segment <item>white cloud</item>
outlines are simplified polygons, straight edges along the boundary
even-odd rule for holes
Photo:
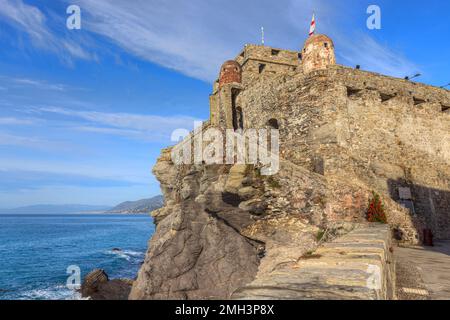
[[[7,90],[8,88],[19,87],[33,87],[40,90],[45,90],[58,91],[62,92],[71,89],[77,89],[64,84],[58,83],[51,83],[41,80],[29,78],[12,77],[8,76],[0,75],[0,79],[2,82],[3,87],[0,86],[0,90]]]
[[[56,52],[62,59],[68,63],[72,63],[70,57],[74,57],[82,59],[90,59],[95,60],[96,56],[88,52],[77,43],[65,38],[57,37],[49,28],[47,24],[47,17],[38,7],[26,4],[21,0],[0,0],[0,18],[3,17],[6,22],[12,25],[29,35],[30,38],[34,45],[42,49]]]
[[[35,119],[28,119],[30,118],[24,119],[12,117],[0,117],[0,125],[31,125],[36,124],[36,123],[41,120]]]
[[[65,151],[70,151],[74,150],[74,146],[70,144],[64,142],[52,140],[42,139],[37,137],[29,136],[23,136],[1,132],[0,133],[0,145],[7,146],[23,147],[28,148],[34,149],[55,151],[56,149],[58,152]]]
[[[37,80],[33,79],[23,78],[15,78],[11,80],[18,84],[30,86],[35,87],[41,89],[59,91],[65,91],[68,87],[62,84],[52,84]]]
[[[91,132],[124,136],[141,140],[150,141],[167,142],[170,138],[172,132],[176,129],[183,129],[192,130],[194,126],[194,122],[199,120],[192,117],[186,116],[170,116],[166,117],[162,116],[121,113],[110,113],[91,111],[80,111],[57,107],[41,107],[36,110],[39,112],[53,113],[82,119],[96,125],[91,125],[75,126],[71,128],[87,132]],[[97,126],[102,124],[103,127]]]
[[[119,164],[113,164],[103,163],[102,165],[90,164],[91,165],[78,162],[49,161],[42,161],[30,159],[12,158],[2,157],[4,158],[0,158],[0,167],[4,171],[24,172],[25,171],[45,174],[55,174],[69,176],[76,176],[97,179],[110,180],[137,183],[148,183],[150,176],[150,169],[151,165],[149,163],[148,168],[128,168]],[[148,176],[142,173],[144,172],[148,172]]]
[[[135,0],[131,5],[129,0],[79,0],[75,3],[81,6],[83,31],[87,30],[102,35],[128,52],[143,59],[178,71],[192,77],[208,81],[214,80],[217,76],[221,63],[227,59],[234,58],[245,43],[260,43],[260,26],[265,27],[267,45],[284,48],[299,50],[307,36],[312,11],[317,10],[317,32],[328,33],[335,38],[338,55],[344,63],[352,65],[361,64],[365,69],[397,76],[410,72],[417,67],[401,54],[389,48],[388,44],[381,44],[368,35],[354,30],[367,31],[365,25],[360,24],[360,18],[365,16],[366,11],[356,12],[349,2],[331,2],[323,0],[288,0],[284,1],[258,0],[251,1],[231,0],[226,1],[216,0],[203,1],[199,0]],[[5,17],[7,21],[28,34],[36,45],[44,49],[56,51],[60,56],[71,56],[83,59],[98,59],[95,54],[91,54],[81,45],[81,41],[69,41],[67,37],[58,36],[49,29],[46,23],[48,19],[41,10],[20,0],[0,0],[0,17]],[[92,39],[87,36],[82,41],[92,46]],[[68,4],[73,4],[72,0],[64,0]]]
[[[258,43],[260,39],[260,28],[263,24],[266,28],[266,41],[270,45],[300,49],[301,42],[306,38],[312,5],[311,1],[303,0],[280,2],[270,0],[244,1],[231,0],[227,1],[172,0],[134,1],[132,5],[126,0],[104,0],[106,1],[82,0],[78,2],[85,14],[84,27],[106,37],[126,50],[142,58],[179,71],[193,77],[210,81],[214,79],[222,62],[236,56],[245,43]],[[297,11],[295,19],[292,15],[291,7],[297,1],[303,5],[301,10]],[[315,7],[323,6],[316,2]]]
[[[405,58],[402,54],[391,49],[386,45],[382,45],[367,35],[363,34],[358,36],[358,42],[344,37],[336,36],[341,46],[339,50],[339,55],[345,62],[351,66],[361,65],[363,69],[384,74],[403,78],[403,77],[414,74],[421,71],[419,66]]]
[[[365,10],[358,13],[348,3],[332,2],[321,0],[298,0],[278,1],[266,0],[250,1],[230,0],[226,1],[212,0],[208,1],[194,0],[170,0],[134,1],[132,5],[126,0],[79,0],[80,4],[85,14],[84,27],[106,37],[127,51],[137,56],[196,78],[211,81],[216,78],[222,62],[236,56],[245,43],[260,43],[260,26],[265,26],[266,45],[290,49],[300,50],[309,30],[309,24],[313,9],[317,12],[318,32],[327,33],[335,37],[338,54],[342,61],[351,65],[362,64],[366,69],[391,75],[398,75],[415,68],[414,64],[410,62],[403,56],[376,41],[367,34],[351,31],[366,14]],[[359,30],[367,31],[365,24],[360,26]]]
[[[32,137],[26,137],[14,135],[9,134],[0,132],[0,145],[19,146],[31,147],[35,147],[40,145],[44,142],[43,141]]]

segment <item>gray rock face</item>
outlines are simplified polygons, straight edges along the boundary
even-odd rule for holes
[[[150,242],[150,248],[143,266],[140,271],[136,284],[131,292],[130,299],[215,299],[228,298],[237,287],[252,280],[257,271],[259,261],[255,244],[240,235],[233,227],[216,215],[206,212],[197,203],[191,202],[182,206],[158,224],[156,234]]]
[[[229,299],[236,292],[259,279],[271,279],[272,275],[283,270],[317,248],[324,241],[330,241],[351,231],[354,223],[364,221],[364,207],[368,200],[359,188],[331,180],[326,181],[324,177],[289,162],[281,161],[279,174],[272,177],[261,177],[256,166],[226,165],[191,165],[177,166],[172,163],[170,156],[171,149],[166,149],[162,154],[153,170],[161,184],[166,206],[152,213],[157,227],[149,245],[147,255],[129,296],[130,299]],[[327,183],[334,186],[331,190],[327,188]],[[366,295],[364,287],[361,292]]]
[[[229,298],[234,290],[246,283],[252,281],[258,270],[260,245],[258,241],[251,240],[240,233],[242,229],[254,222],[250,213],[240,210],[238,206],[241,200],[238,195],[229,194],[223,190],[226,179],[225,168],[219,166],[207,167],[189,167],[184,170],[171,165],[169,160],[163,156],[153,170],[160,180],[167,204],[164,208],[153,213],[157,227],[154,235],[150,242],[146,258],[130,295],[130,299],[220,299]]]

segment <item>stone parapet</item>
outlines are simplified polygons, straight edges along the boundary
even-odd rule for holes
[[[395,299],[395,266],[392,253],[390,228],[386,225],[371,224],[357,229],[334,241],[324,245],[314,252],[301,258],[296,262],[256,278],[253,282],[234,292],[231,298],[242,300],[288,299],[301,300],[386,300]]]

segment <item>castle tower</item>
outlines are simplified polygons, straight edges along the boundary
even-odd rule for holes
[[[219,77],[219,89],[224,85],[230,83],[241,83],[242,79],[242,72],[241,67],[239,63],[233,60],[228,60],[230,61],[227,61],[222,65]]]
[[[305,74],[309,73],[315,70],[319,70],[326,69],[330,65],[335,65],[336,63],[334,48],[334,44],[332,40],[327,36],[322,34],[314,34],[306,40],[302,53],[303,70]]]
[[[218,81],[216,83],[214,91],[215,91],[210,97],[210,121],[213,126],[230,129],[243,129],[243,115],[242,108],[236,104],[237,97],[243,88],[241,87],[242,79],[242,67],[237,61],[229,60],[224,63],[221,68]]]

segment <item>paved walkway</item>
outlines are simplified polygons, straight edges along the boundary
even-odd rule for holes
[[[408,299],[408,295],[404,295],[402,291],[404,287],[408,291],[412,291],[408,289],[426,289],[429,294],[428,299],[437,300],[450,300],[450,241],[435,242],[435,247],[410,247],[406,248],[400,247],[396,248],[395,253],[395,257],[397,261],[397,278],[398,294],[400,299]],[[419,290],[417,295],[412,294],[409,297],[420,299],[420,296],[425,296]],[[410,275],[419,274],[421,279],[418,279],[413,276],[407,276]]]

